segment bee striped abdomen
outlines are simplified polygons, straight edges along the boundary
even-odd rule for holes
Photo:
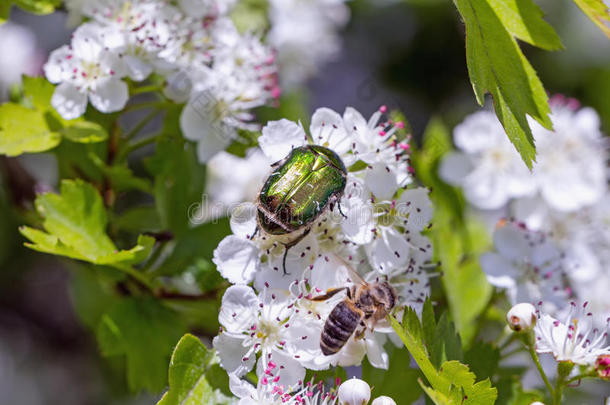
[[[354,304],[348,301],[342,301],[336,305],[329,315],[324,325],[321,335],[320,347],[324,355],[331,355],[336,353],[342,348],[353,333],[363,317],[363,313],[360,309],[356,308]]]

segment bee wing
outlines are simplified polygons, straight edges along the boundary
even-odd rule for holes
[[[356,271],[351,265],[351,264],[344,259],[338,255],[334,254],[335,258],[341,262],[347,269],[349,274],[351,275],[353,279],[352,282],[357,283],[363,285],[368,285],[368,284]]]

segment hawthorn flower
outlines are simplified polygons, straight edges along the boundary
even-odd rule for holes
[[[480,258],[480,262],[489,282],[496,287],[505,289],[509,300],[513,305],[519,302],[536,302],[544,300],[548,308],[558,309],[563,306],[568,295],[568,291],[564,285],[563,278],[562,257],[561,253],[552,242],[548,236],[543,233],[530,231],[522,223],[512,222],[502,222],[496,229],[493,236],[495,251],[484,253]]]
[[[535,192],[535,182],[518,153],[508,139],[503,128],[492,111],[479,111],[469,116],[454,129],[454,141],[459,151],[448,154],[442,162],[439,171],[440,176],[450,184],[463,187],[465,195],[470,203],[481,209],[496,209],[502,207],[512,198],[530,195]]]
[[[198,143],[197,153],[200,162],[204,163],[217,153],[239,138],[238,130],[256,130],[260,127],[252,122],[253,116],[249,110],[266,104],[280,95],[273,54],[270,48],[263,45],[257,37],[249,35],[241,36],[230,20],[225,20],[217,29],[224,31],[220,37],[225,45],[213,50],[214,61],[211,68],[204,67],[191,73],[193,85],[192,92],[180,118],[180,126],[185,138]]]
[[[537,148],[537,160],[532,171],[540,194],[547,204],[554,209],[565,212],[574,211],[597,202],[604,194],[607,188],[607,175],[606,162],[608,155],[608,150],[600,130],[600,118],[592,108],[578,108],[578,101],[558,95],[550,99],[551,113],[550,117],[555,131],[549,131],[530,119]]]
[[[545,313],[540,313],[535,327],[536,343],[536,351],[540,353],[552,353],[558,362],[567,361],[580,365],[593,366],[600,356],[610,355],[610,346],[607,341],[607,331],[601,331],[592,326],[593,315],[587,308],[586,301],[580,308],[572,302],[566,319],[561,321]],[[605,329],[607,329],[610,319],[607,319]]]
[[[213,344],[219,355],[221,366],[229,373],[233,373],[240,378],[253,368],[258,353],[260,353],[257,370],[266,369],[272,364],[277,366],[273,379],[275,383],[291,386],[303,381],[306,371],[299,363],[298,358],[301,353],[306,355],[309,351],[316,350],[319,343],[315,336],[311,336],[307,321],[293,316],[294,312],[290,294],[284,290],[265,289],[257,296],[250,287],[237,285],[229,287],[223,296],[219,318],[222,329],[221,333],[213,339]]]
[[[36,40],[33,32],[29,28],[8,21],[0,25],[0,48],[4,51],[0,59],[0,100],[6,97],[11,85],[20,82],[22,74],[34,75],[39,73],[40,68],[43,61],[41,51],[37,49]]]
[[[278,369],[274,363],[270,363],[265,370],[256,387],[232,374],[229,376],[230,380],[230,388],[233,394],[240,398],[239,405],[272,405],[276,404],[303,405],[334,405],[338,399],[335,393],[335,389],[325,392],[322,380],[315,385],[311,382],[303,383],[288,387],[274,382],[274,370]]]
[[[449,154],[441,164],[439,175],[449,183],[463,187],[467,200],[480,209],[499,209],[512,199],[539,195],[549,207],[562,212],[572,212],[595,203],[603,196],[607,188],[607,175],[605,166],[607,151],[600,129],[600,121],[596,112],[590,108],[578,109],[577,101],[556,95],[550,102],[553,131],[549,131],[533,120],[529,120],[537,151],[536,161],[530,174],[516,151],[507,138],[498,120],[491,111],[480,111],[466,118],[454,131],[454,141],[460,151]]]
[[[51,99],[51,103],[64,119],[74,119],[84,114],[88,99],[97,110],[108,113],[121,110],[126,104],[128,97],[128,89],[126,83],[119,79],[125,76],[119,56],[106,48],[101,35],[101,28],[93,23],[82,24],[74,33],[70,46],[65,45],[52,52],[48,62],[43,66],[47,78],[50,82],[58,84]]]

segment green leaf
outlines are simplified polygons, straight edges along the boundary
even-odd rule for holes
[[[194,214],[202,202],[205,182],[205,167],[198,163],[194,145],[185,142],[181,139],[166,139],[159,142],[156,146],[156,154],[146,162],[149,170],[155,177],[154,184],[154,190],[156,205],[163,228],[171,230],[176,236],[183,233],[190,228],[190,216]]]
[[[610,38],[610,12],[608,7],[603,0],[573,0],[574,2],[587,16],[590,19],[601,29],[604,34]]]
[[[557,50],[563,48],[561,41],[552,27],[547,22],[543,20],[543,13],[533,0],[489,0],[489,4],[501,20],[505,28],[514,36],[530,44],[546,50]]]
[[[172,355],[169,370],[169,389],[156,405],[213,405],[217,403],[214,391],[218,389],[226,395],[232,396],[229,387],[229,379],[227,373],[217,363],[213,351],[207,349],[198,338],[187,333],[179,341]]]
[[[531,34],[528,38],[523,31],[533,24],[539,29],[535,32],[548,30],[540,16],[532,15],[527,21],[518,19],[518,15],[504,13],[500,16],[487,0],[454,0],[466,26],[466,43],[467,63],[471,81],[478,103],[483,105],[485,92],[490,92],[493,98],[495,110],[510,139],[526,164],[530,169],[535,159],[535,145],[526,115],[530,116],[549,129],[553,129],[549,116],[550,111],[547,95],[533,68],[527,60],[504,22],[512,22],[510,26],[519,36],[539,42],[541,34]],[[515,10],[506,3],[500,8],[501,3],[495,3],[498,10]],[[516,20],[520,24],[513,24]]]
[[[12,0],[14,4],[26,11],[36,14],[42,15],[49,14],[55,11],[55,8],[62,2],[59,0]]]
[[[2,24],[8,20],[10,14],[11,2],[10,0],[9,1],[1,2],[0,5],[0,24]]]
[[[153,193],[153,189],[149,180],[145,178],[136,177],[131,170],[126,164],[119,164],[108,166],[96,153],[90,152],[89,158],[93,164],[97,166],[100,170],[108,179],[113,189],[118,192],[133,190],[139,190],[151,194]]]
[[[85,117],[81,117],[70,120],[66,120],[51,106],[51,100],[55,87],[43,77],[31,77],[23,75],[22,79],[23,83],[23,102],[26,106],[31,107],[43,115],[50,129],[58,132],[64,137],[74,142],[83,143],[95,143],[105,141],[108,137],[108,132],[103,126],[96,122],[92,121],[88,121]]]
[[[186,334],[180,340],[176,346],[172,355],[169,368],[169,389],[164,395],[157,405],[201,404],[206,403],[205,400],[211,396],[213,390],[205,378],[205,374],[210,362],[213,358],[213,354],[204,346],[198,338],[190,334]]]
[[[94,143],[103,141],[108,138],[108,134],[102,126],[93,122],[81,120],[78,120],[69,126],[64,128],[60,131],[63,136],[74,142],[85,143]]]
[[[167,365],[174,344],[185,331],[185,327],[174,312],[164,307],[156,301],[150,298],[129,298],[116,303],[102,318],[97,330],[97,337],[101,352],[105,356],[125,356],[127,367],[127,379],[129,387],[134,391],[145,389],[153,393],[160,392],[165,385],[167,377]]]
[[[409,404],[414,402],[421,396],[421,392],[418,380],[421,374],[418,370],[409,367],[411,358],[408,351],[403,348],[397,348],[392,344],[386,346],[386,351],[389,357],[390,361],[388,370],[379,369],[371,366],[368,360],[363,361],[362,368],[362,379],[366,381],[374,390],[375,396],[386,395],[398,400],[399,398],[401,404]]]
[[[499,363],[500,357],[500,352],[498,348],[491,344],[486,342],[476,342],[465,354],[464,358],[466,363],[467,363],[472,371],[480,378],[490,378],[494,375]]]
[[[136,206],[128,209],[113,219],[112,224],[122,230],[135,233],[143,231],[151,232],[158,231],[161,229],[157,211],[154,206]]]
[[[139,236],[137,245],[131,249],[119,251],[106,233],[107,220],[106,213],[101,196],[93,186],[80,180],[64,180],[61,184],[61,194],[48,193],[42,194],[36,198],[35,205],[38,212],[43,218],[43,226],[46,232],[28,227],[21,227],[20,232],[31,241],[25,245],[38,251],[84,260],[93,263],[122,267],[142,261],[147,257],[154,243],[154,239],[147,236]]]
[[[9,156],[17,156],[26,152],[42,152],[53,148],[59,144],[61,137],[57,132],[53,132],[48,126],[42,114],[38,112],[17,104],[11,103],[7,103],[0,106],[0,153]]]
[[[431,387],[426,387],[423,383],[419,383],[426,393],[436,404],[459,405],[465,404],[490,405],[494,403],[497,395],[497,390],[491,386],[489,379],[475,383],[476,379],[475,375],[469,371],[468,367],[456,360],[446,361],[437,370],[431,361],[423,341],[410,332],[415,323],[411,315],[405,315],[410,318],[409,323],[401,326],[393,317],[389,316],[390,322],[394,330],[399,336],[428,381]],[[437,326],[437,331],[446,327],[441,325],[446,322],[441,319]],[[438,336],[447,335],[441,332],[435,332],[435,339],[439,339]],[[405,311],[412,311],[408,307]],[[429,320],[427,325],[432,325]]]

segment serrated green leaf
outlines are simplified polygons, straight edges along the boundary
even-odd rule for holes
[[[576,5],[601,29],[604,34],[610,38],[610,11],[608,7],[603,0],[573,0]]]
[[[53,148],[59,144],[61,137],[57,132],[53,132],[48,126],[42,114],[38,112],[17,104],[11,103],[7,103],[0,106],[0,153],[9,156],[17,156],[23,153],[30,152],[42,152]]]
[[[526,115],[530,116],[548,129],[552,128],[549,113],[548,98],[543,86],[532,67],[523,54],[516,41],[504,25],[502,19],[486,0],[454,0],[466,26],[466,42],[467,64],[470,77],[477,100],[481,106],[484,102],[484,96],[487,91],[492,95],[496,112],[510,139],[517,149],[526,165],[530,168],[535,160],[535,145]]]
[[[145,389],[153,393],[160,392],[166,384],[167,372],[167,366],[173,346],[186,329],[174,312],[164,307],[155,300],[148,298],[133,298],[122,300],[117,303],[103,316],[97,331],[98,342],[103,356],[126,356],[128,386],[134,391]]]
[[[123,212],[112,220],[113,224],[120,229],[131,232],[150,231],[150,232],[159,231],[161,228],[156,208],[153,206],[139,206],[130,208]]]
[[[150,252],[154,243],[154,239],[147,236],[140,236],[136,246],[128,250],[119,251],[106,233],[107,220],[106,213],[101,197],[93,186],[80,180],[64,180],[61,184],[61,194],[47,193],[41,194],[36,198],[35,205],[38,212],[43,218],[43,226],[46,232],[23,226],[19,231],[32,242],[25,245],[39,251],[73,258],[88,261],[92,263],[122,267],[144,260]]]
[[[494,10],[508,31],[514,36],[530,44],[546,50],[557,50],[563,48],[561,41],[552,27],[547,22],[543,20],[543,13],[533,0],[489,0],[489,4]]]

